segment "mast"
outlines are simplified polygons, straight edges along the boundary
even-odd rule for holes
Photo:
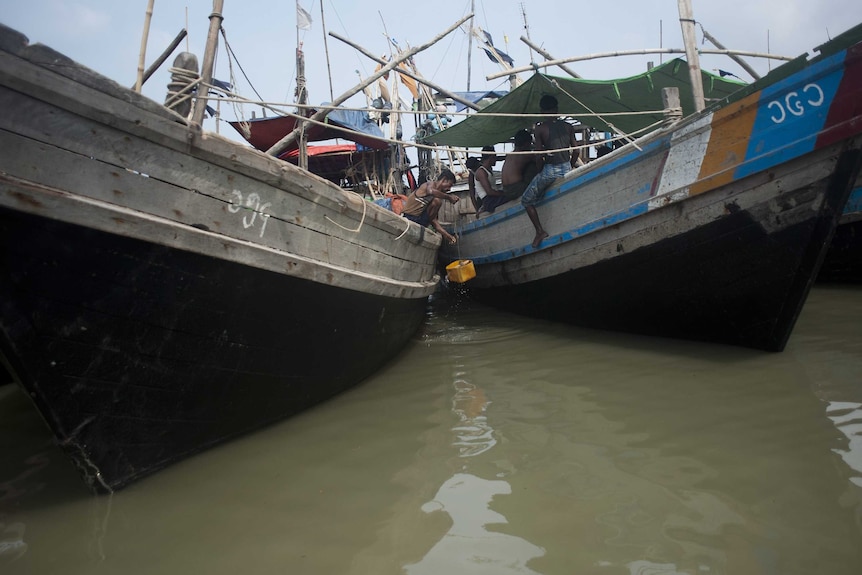
[[[698,52],[696,48],[695,26],[690,0],[678,0],[679,18],[682,31],[686,55],[690,76],[694,107],[696,112],[699,112],[705,108],[701,69],[699,62]]]
[[[437,42],[457,28],[472,16],[472,14],[461,19],[426,44],[410,49],[392,60],[387,64],[359,84],[338,97],[332,102],[332,106],[338,106],[352,96],[396,67],[403,61],[416,54],[426,49]],[[297,137],[296,129],[285,136],[266,151],[267,154],[276,156],[286,149]],[[312,115],[309,119],[315,121],[322,121],[330,110],[321,110]]]
[[[146,50],[151,19],[152,18],[153,10],[154,0],[149,0],[147,10],[145,16],[145,23],[141,43],[141,48],[140,50],[136,84],[135,83],[134,91],[140,93],[144,79],[144,70]]]
[[[309,30],[311,26],[311,18],[307,11],[301,8],[298,0],[296,1],[296,82],[297,80],[295,98],[298,105],[296,109],[297,122],[294,130],[297,134],[298,144],[298,166],[307,170],[308,164],[306,122],[301,119],[305,117],[307,113],[306,105],[308,101],[304,55],[300,38],[300,30]]]
[[[531,41],[525,5],[522,1],[520,4],[524,25],[525,33],[527,40],[524,42],[531,48],[530,59],[531,63],[533,61],[533,57],[532,53],[533,45]],[[575,74],[574,77],[580,77]]]
[[[201,126],[207,104],[207,87],[212,83],[213,69],[215,58],[215,54],[218,42],[218,34],[223,18],[222,12],[224,3],[223,0],[213,0],[213,11],[210,16],[210,24],[203,61],[201,76],[202,80],[198,88],[198,92],[192,118],[192,122]]]
[[[552,61],[556,59],[549,53],[539,46],[535,44],[527,37],[523,37],[519,38],[532,49],[530,50],[535,50],[547,60],[545,61]],[[582,77],[561,62],[558,66],[564,71],[574,78],[580,78]],[[532,60],[532,54],[531,56],[531,62]]]
[[[297,117],[304,117],[307,109],[303,106],[308,102],[305,74],[304,54],[301,45],[297,39],[296,55],[297,80],[296,95],[296,99],[298,106],[296,112]],[[298,128],[299,149],[298,164],[300,168],[307,169],[308,164],[307,147],[307,138],[305,121],[297,120]],[[297,38],[299,37],[299,30],[297,27]]]
[[[739,65],[755,80],[760,79],[760,75],[746,62],[741,58],[733,54],[729,54],[730,58],[734,60]],[[703,36],[719,49],[724,50],[727,48],[710,34],[701,26]]]
[[[478,110],[479,108],[476,104],[458,96],[444,88],[426,79],[415,71],[412,71],[399,66],[397,70],[399,74],[403,74],[415,80],[419,83],[430,88],[451,99],[473,110]],[[331,31],[327,34],[354,48],[372,60],[384,66],[391,64],[383,59],[376,56],[368,50],[335,32]]]
[[[472,31],[473,24],[471,20],[470,25],[470,32],[468,35],[468,50],[467,73],[467,80],[466,89],[468,93],[471,89],[471,76],[472,48],[472,40],[473,36]],[[471,0],[471,14],[475,14],[475,0]]]
[[[321,24],[324,44],[327,66],[327,74],[329,82],[330,94],[330,100],[334,99],[334,94],[332,80],[332,76],[328,44],[326,30],[324,11],[323,3],[322,0],[320,5],[321,15]]]

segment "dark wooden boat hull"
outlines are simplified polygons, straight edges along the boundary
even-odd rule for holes
[[[862,283],[862,187],[858,180],[845,207],[822,266],[818,276],[818,281],[829,283]]]
[[[0,298],[4,318],[0,343],[14,373],[34,400],[62,446],[95,490],[115,489],[211,445],[298,412],[357,384],[393,357],[418,328],[425,314],[425,300],[373,296],[81,227],[0,209]]]
[[[476,298],[489,304],[518,313],[588,327],[659,336],[737,345],[770,351],[780,351],[784,348],[812,283],[812,275],[822,259],[847,193],[847,170],[858,170],[859,152],[846,156],[841,169],[830,179],[811,186],[813,195],[818,187],[832,187],[820,212],[793,226],[774,232],[765,229],[750,212],[740,211],[697,229],[582,268],[533,282],[470,291]]]
[[[428,297],[440,284],[435,262],[441,237],[303,169],[204,131],[183,117],[0,25],[0,262],[0,361],[32,400],[89,485],[96,491],[112,491],[207,447],[288,416],[358,384],[407,345],[424,318]]]

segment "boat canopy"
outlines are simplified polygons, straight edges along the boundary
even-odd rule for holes
[[[324,125],[309,124],[307,128],[308,141],[313,142],[341,139],[352,141],[370,149],[387,149],[389,144],[380,128],[369,116],[367,112],[347,109],[334,109],[327,116],[325,123],[334,126],[345,128],[351,131],[336,130]],[[245,122],[236,121],[228,122],[239,133],[255,148],[262,151],[267,150],[296,128],[297,121],[294,116],[275,116],[277,117],[253,119]],[[298,149],[298,143],[296,141],[282,153],[282,157],[292,150]],[[329,105],[325,102],[321,105]]]
[[[426,138],[426,143],[466,147],[476,147],[508,142],[519,129],[530,128],[538,119],[523,114],[540,114],[539,101],[543,94],[553,94],[558,99],[560,115],[576,118],[584,125],[598,131],[614,132],[610,125],[616,126],[617,131],[628,134],[635,133],[663,119],[662,88],[678,87],[684,116],[694,112],[691,84],[687,63],[682,58],[676,58],[636,76],[609,80],[592,80],[558,77],[537,73],[512,91],[478,112],[451,126]],[[722,99],[747,85],[743,82],[702,71],[704,94],[707,101]],[[617,113],[630,113],[627,115],[610,115]],[[508,114],[500,116],[490,114]]]

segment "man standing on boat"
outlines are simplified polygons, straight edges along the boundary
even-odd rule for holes
[[[456,243],[456,238],[447,232],[438,221],[438,213],[443,200],[447,200],[457,204],[460,198],[456,195],[448,193],[456,179],[454,173],[448,169],[444,169],[435,181],[427,181],[410,193],[404,204],[402,215],[408,219],[423,226],[431,225],[451,244]]]
[[[549,118],[536,125],[534,132],[536,150],[546,153],[537,156],[537,167],[540,171],[532,180],[523,194],[521,202],[534,226],[536,234],[532,243],[532,248],[537,249],[548,234],[541,225],[536,208],[550,186],[553,182],[564,175],[575,166],[576,156],[572,153],[577,145],[574,128],[568,123],[558,117],[558,101],[554,96],[547,94],[540,99],[539,105],[542,114],[548,114]]]

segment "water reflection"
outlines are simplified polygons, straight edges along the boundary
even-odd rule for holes
[[[849,479],[853,484],[862,487],[862,404],[849,402],[830,402],[826,411],[827,415],[839,431],[843,433],[849,441],[846,449],[834,449],[857,475]]]
[[[482,532],[517,538],[521,572],[540,573],[610,572],[643,575],[818,572],[852,573],[861,556],[854,548],[862,531],[855,495],[843,492],[834,470],[838,455],[855,471],[851,488],[858,489],[861,465],[862,403],[833,405],[827,414],[850,442],[845,449],[835,450],[836,438],[812,389],[831,383],[859,382],[860,351],[858,326],[842,339],[839,324],[816,312],[809,316],[819,322],[806,327],[783,355],[766,355],[739,349],[569,329],[461,308],[455,340],[447,339],[449,315],[430,321],[431,344],[453,346],[453,412],[459,419],[452,442],[461,465],[423,510],[447,512],[456,528],[452,505],[467,505],[470,517],[483,518],[483,510],[501,515],[503,527],[482,527]],[[469,572],[469,552],[458,553],[460,564],[445,563],[437,550],[456,545],[450,530],[421,562],[409,565],[407,572]],[[478,498],[483,506],[471,509],[457,491],[469,492],[468,482],[484,478],[504,479],[509,490]],[[843,397],[860,397],[856,384]],[[839,313],[848,313],[845,305],[833,306]]]
[[[24,541],[25,524],[18,522],[7,525],[0,523],[0,562],[5,563],[10,563],[18,559],[27,552],[28,546]]]
[[[471,473],[458,472],[441,484],[433,499],[422,505],[421,509],[426,513],[447,513],[451,521],[451,527],[419,562],[403,566],[408,575],[439,575],[443,573],[456,573],[470,575],[518,573],[540,575],[526,565],[530,560],[544,555],[545,550],[520,537],[491,530],[487,526],[509,523],[505,516],[490,508],[496,496],[511,495],[512,489],[509,483],[501,479],[485,479]],[[467,371],[456,371],[453,383],[452,412],[459,420],[451,430],[453,434],[452,446],[457,449],[457,456],[462,459],[475,458],[487,453],[497,445],[497,438],[486,413],[490,402],[482,388],[469,381]],[[474,330],[443,331],[439,327],[440,322],[429,322],[439,328],[427,330],[425,340],[445,338],[446,343],[460,345],[481,342],[502,341],[517,336],[517,331],[496,329]],[[469,469],[468,462],[462,462],[461,470]]]
[[[438,491],[433,500],[423,505],[422,509],[427,513],[442,511],[451,516],[452,526],[439,542],[417,563],[404,567],[408,575],[438,575],[446,573],[455,573],[471,575],[516,573],[529,575],[538,573],[525,566],[530,559],[544,555],[543,549],[521,538],[488,530],[487,525],[507,523],[506,517],[488,508],[495,495],[511,495],[511,487],[506,481],[483,479],[467,473],[458,473],[445,482]]]
[[[453,400],[453,412],[460,417],[460,423],[453,428],[456,438],[453,445],[458,448],[460,457],[471,457],[479,455],[487,451],[496,445],[493,428],[489,425],[485,413],[488,403],[483,390],[462,379],[457,379],[454,384],[455,392]]]

